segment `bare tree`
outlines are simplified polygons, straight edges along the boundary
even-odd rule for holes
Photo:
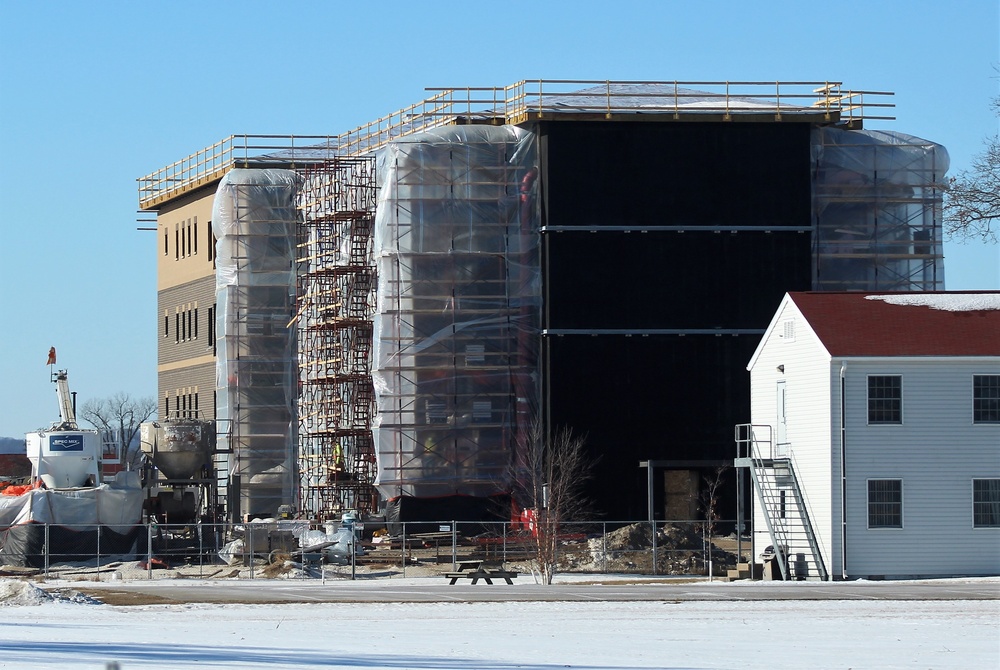
[[[1000,224],[1000,134],[986,139],[984,151],[974,157],[971,169],[962,171],[948,181],[944,212],[944,226],[946,234],[952,237],[968,239],[975,238],[994,243],[998,241],[996,225]],[[1000,95],[991,102],[994,112],[1000,117]]]
[[[704,486],[701,490],[698,497],[698,506],[704,517],[703,525],[704,533],[707,537],[707,550],[708,573],[711,580],[713,569],[712,555],[713,537],[720,517],[719,506],[720,496],[728,466],[723,465],[715,469],[712,475],[707,475],[703,477]]]
[[[551,584],[558,567],[558,551],[562,524],[582,517],[590,508],[589,500],[583,495],[583,486],[590,478],[594,460],[585,450],[585,440],[572,434],[569,429],[560,429],[546,441],[543,429],[536,424],[519,446],[518,460],[512,477],[515,499],[524,507],[534,510],[535,518],[532,540],[535,557],[534,569],[543,584]]]
[[[120,442],[120,456],[127,469],[131,469],[140,453],[138,449],[130,449],[140,429],[140,425],[154,415],[157,409],[157,402],[153,397],[133,398],[128,393],[120,392],[109,397],[89,400],[84,403],[80,416],[98,430],[116,435]]]

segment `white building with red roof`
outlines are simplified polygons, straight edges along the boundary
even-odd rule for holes
[[[1000,574],[1000,292],[947,292],[892,294],[803,292],[786,294],[748,365],[751,379],[751,424],[737,427],[738,465],[748,470],[753,487],[754,555],[773,554],[785,577],[815,579]]]

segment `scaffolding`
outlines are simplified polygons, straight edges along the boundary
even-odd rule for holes
[[[894,132],[817,127],[812,130],[813,166],[813,212],[814,220],[813,289],[828,291],[934,291],[944,289],[943,247],[941,214],[944,176],[949,164],[947,152],[942,146],[916,137]]]
[[[298,467],[300,508],[308,518],[323,520],[335,518],[348,509],[364,514],[377,512],[378,498],[375,488],[376,462],[372,431],[375,403],[371,377],[372,323],[374,304],[374,268],[372,248],[376,193],[374,157],[332,158],[302,172],[303,184],[297,199],[303,221],[298,230],[296,319],[298,335]]]
[[[301,178],[294,172],[286,170],[233,169],[220,181],[213,207],[213,231],[216,236],[217,367],[216,396],[219,452],[227,456],[226,462],[216,464],[230,473],[222,494],[230,507],[229,515],[249,518],[277,516],[278,508],[293,498],[292,413],[295,388],[294,331],[286,326],[293,309],[295,279],[292,265],[297,217],[293,199]]]
[[[379,407],[375,425],[379,491],[386,496],[488,495],[504,490],[518,443],[525,439],[537,407],[540,278],[535,190],[535,133],[510,126],[459,126],[428,131],[392,142],[379,157],[380,186],[375,233],[378,282],[373,373]]]

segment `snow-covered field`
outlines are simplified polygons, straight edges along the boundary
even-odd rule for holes
[[[395,603],[352,603],[284,605],[156,605],[121,607],[99,604],[84,597],[55,599],[26,582],[0,581],[0,668],[104,668],[113,661],[121,668],[322,668],[507,669],[602,668],[1000,668],[1000,600],[881,601],[595,602]]]

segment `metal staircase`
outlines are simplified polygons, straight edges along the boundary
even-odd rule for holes
[[[784,580],[830,580],[825,566],[797,479],[791,457],[773,455],[770,426],[739,424],[736,428],[737,457],[734,464],[738,468],[747,468],[750,472],[757,500],[762,510],[771,542],[772,550]]]

